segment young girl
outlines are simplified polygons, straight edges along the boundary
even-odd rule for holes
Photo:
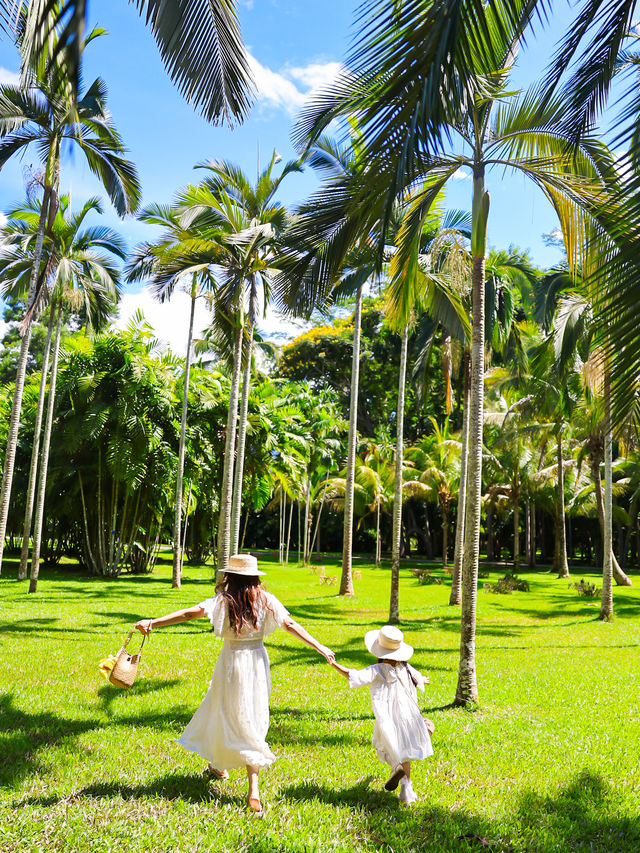
[[[146,635],[154,628],[172,625],[203,616],[209,619],[216,635],[222,637],[224,642],[206,695],[178,741],[185,748],[202,756],[208,763],[208,773],[219,779],[228,778],[228,770],[246,767],[249,784],[248,805],[253,812],[262,812],[258,783],[259,769],[273,763],[275,758],[266,741],[269,724],[270,666],[262,638],[281,627],[317,651],[331,663],[336,661],[332,651],[320,643],[292,619],[285,608],[276,597],[262,588],[256,557],[249,555],[233,555],[223,580],[216,588],[216,595],[196,605],[159,618],[139,620],[135,627]]]
[[[413,648],[403,641],[403,633],[392,625],[368,631],[364,639],[367,649],[377,658],[377,662],[362,670],[348,669],[336,663],[331,664],[348,679],[351,689],[369,685],[375,720],[372,743],[381,761],[388,763],[393,771],[385,784],[385,789],[391,791],[402,785],[398,796],[401,802],[412,805],[417,799],[410,780],[411,760],[425,759],[433,754],[431,742],[427,726],[418,706],[416,687],[422,691],[429,680],[407,663],[413,653]]]

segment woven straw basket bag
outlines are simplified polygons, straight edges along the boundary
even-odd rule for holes
[[[127,647],[135,629],[132,629],[129,633],[117,655],[117,659],[109,677],[109,681],[117,687],[128,688],[132,686],[135,680],[141,658],[146,635],[143,638],[140,648],[137,653],[131,654],[127,652]]]

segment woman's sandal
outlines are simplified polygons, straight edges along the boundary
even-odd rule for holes
[[[214,778],[218,780],[225,780],[229,778],[228,770],[219,771],[210,764],[208,764],[203,775]]]
[[[263,808],[260,799],[256,798],[248,797],[248,800],[247,800],[250,811],[256,814],[261,815],[263,814]]]

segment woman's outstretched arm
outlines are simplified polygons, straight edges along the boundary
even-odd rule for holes
[[[152,629],[177,624],[204,616],[204,608],[197,605],[192,607],[179,610],[158,618],[140,620],[133,626],[143,634],[149,634]]]
[[[295,637],[321,654],[332,666],[335,662],[335,655],[333,651],[320,643],[298,623],[289,617],[286,617],[281,626]]]

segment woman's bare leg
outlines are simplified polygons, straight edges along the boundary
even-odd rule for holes
[[[261,809],[258,779],[260,766],[246,765],[248,781],[248,794],[249,804],[252,810],[260,811]],[[254,809],[251,803],[251,800],[257,801],[259,808]]]
[[[406,761],[408,762],[403,762],[401,766],[404,772],[405,776],[407,780],[410,780],[411,772],[411,767],[410,762]]]

